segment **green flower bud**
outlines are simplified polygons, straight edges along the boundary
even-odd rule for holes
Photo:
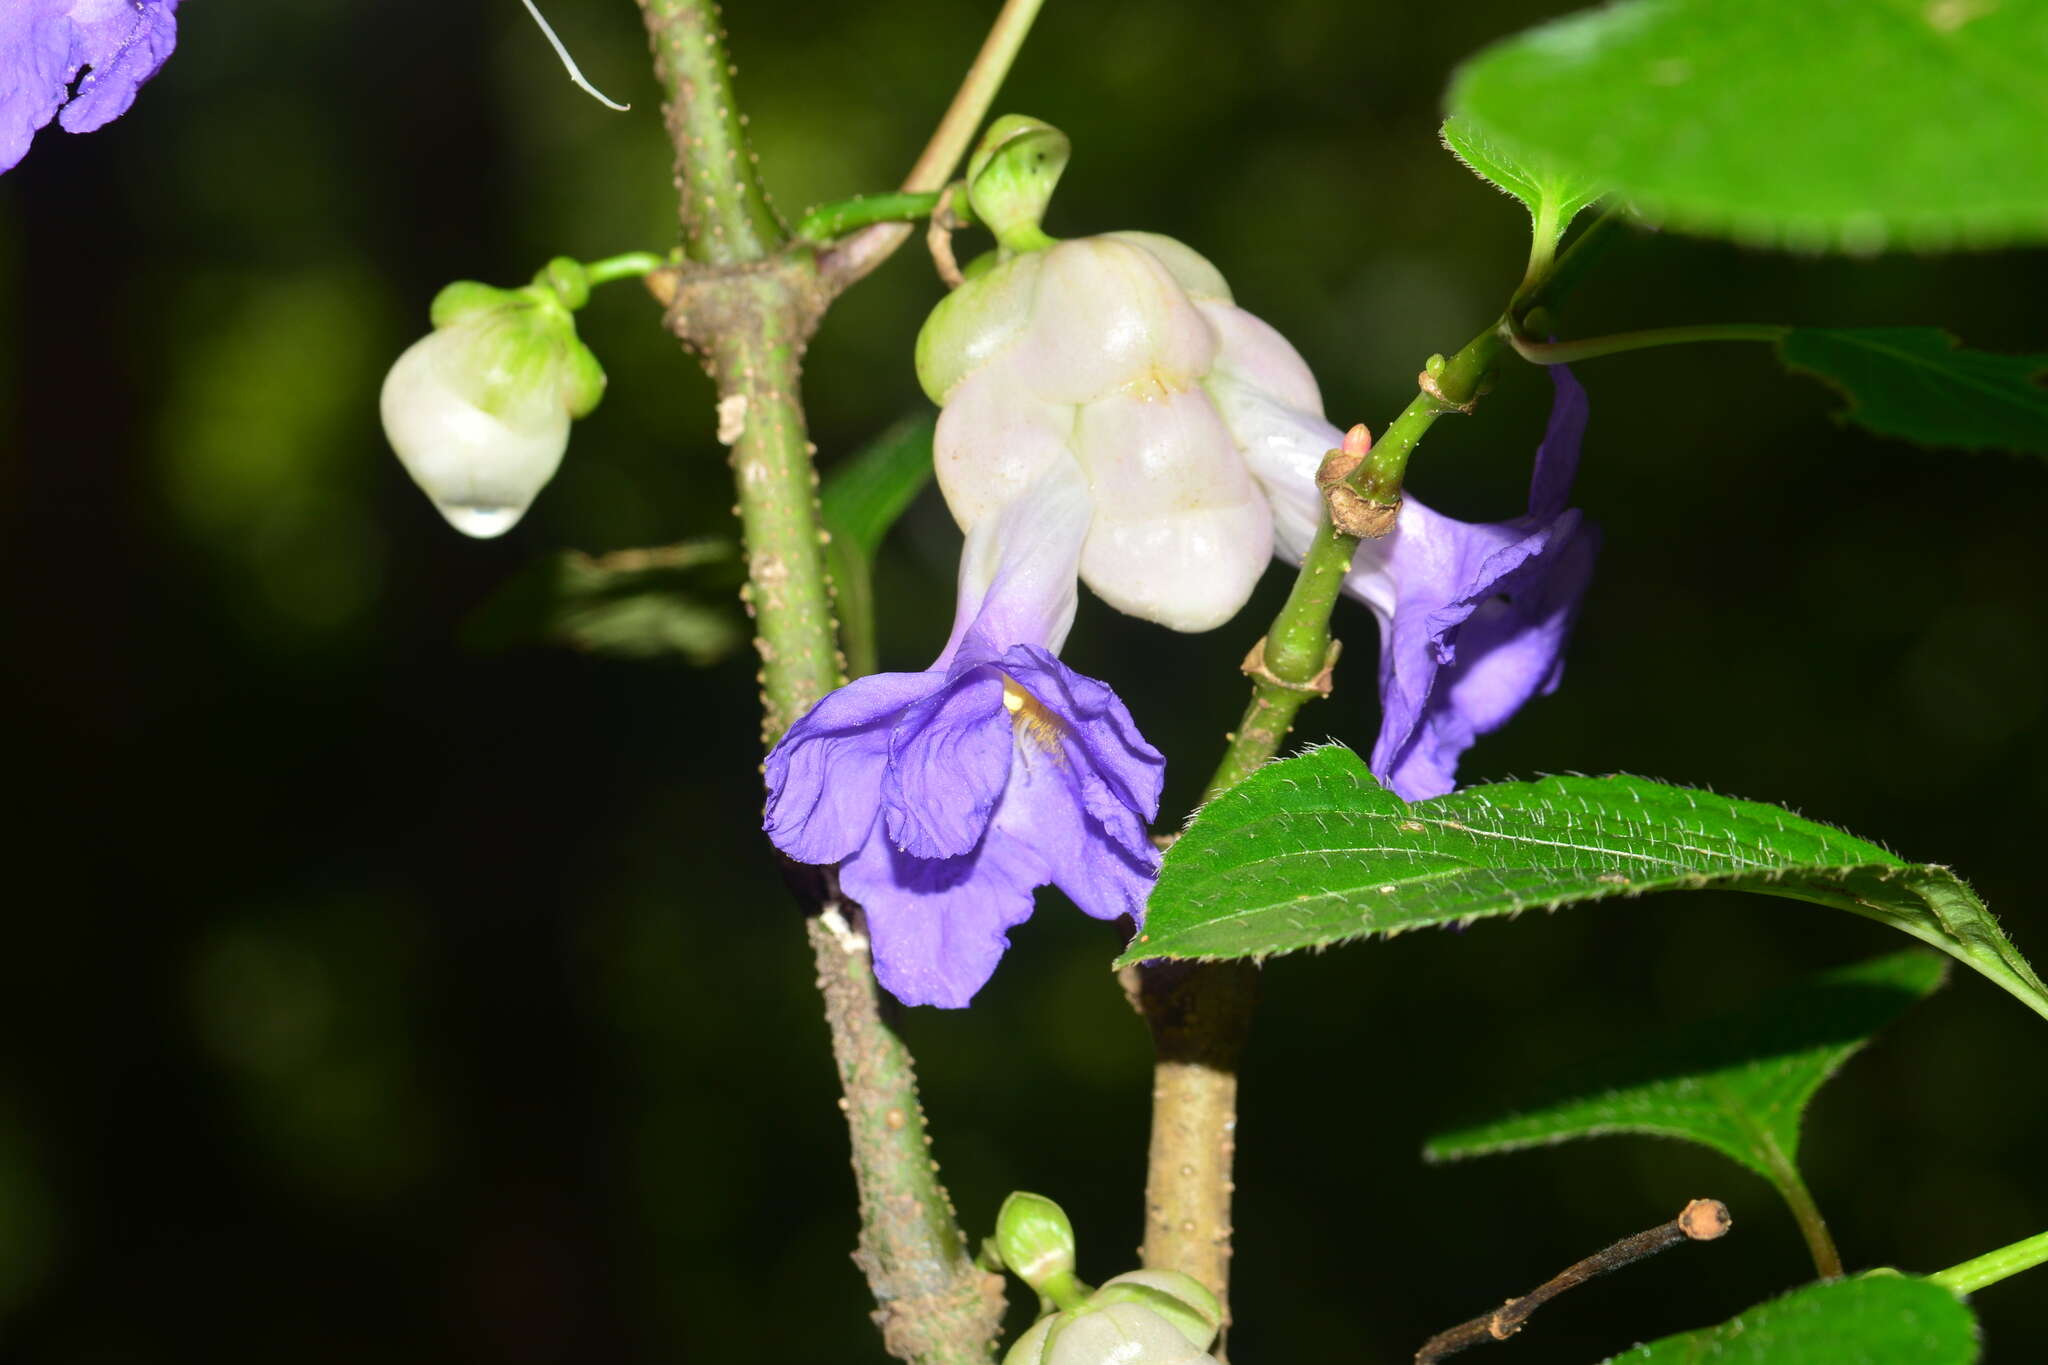
[[[1012,113],[992,122],[970,159],[966,179],[969,200],[976,216],[992,231],[1003,248],[1013,252],[1033,251],[1053,244],[1040,225],[1051,196],[1070,158],[1071,143],[1064,133],[1039,120]]]
[[[1021,1191],[1010,1194],[999,1211],[994,1241],[1004,1264],[1042,1296],[1066,1307],[1087,1292],[1075,1279],[1075,1237],[1070,1220],[1058,1204],[1043,1196]]]
[[[455,528],[478,538],[500,535],[515,524],[560,464],[572,419],[588,414],[602,397],[606,379],[598,361],[577,337],[569,300],[587,298],[587,281],[576,262],[559,260],[544,268],[533,285],[511,291],[464,280],[440,291],[430,311],[436,329],[402,354],[385,379],[379,406],[388,440],[413,478]]]

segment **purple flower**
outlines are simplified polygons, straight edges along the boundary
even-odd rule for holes
[[[0,172],[11,168],[25,156],[35,132],[56,117],[67,132],[93,132],[129,109],[141,84],[153,76],[175,49],[177,0],[0,0]]]
[[[1459,758],[1479,736],[1500,728],[1529,698],[1554,691],[1562,677],[1562,653],[1592,571],[1599,536],[1567,502],[1588,414],[1586,393],[1564,366],[1553,366],[1555,398],[1548,429],[1536,455],[1527,515],[1503,523],[1471,524],[1446,517],[1406,497],[1394,533],[1360,545],[1345,590],[1370,605],[1381,624],[1380,690],[1383,717],[1369,766],[1376,776],[1406,800],[1422,800],[1454,789]],[[1324,512],[1312,479],[1324,451],[1340,444],[1341,434],[1313,411],[1261,401],[1245,390],[1227,395],[1242,411],[1250,431],[1246,455],[1274,505],[1277,553],[1297,564]]]
[[[828,695],[796,723],[768,756],[766,829],[775,845],[801,863],[840,863],[839,883],[864,909],[880,982],[904,1003],[963,1007],[992,974],[1012,928],[1030,916],[1036,888],[1052,883],[1094,918],[1140,917],[1159,860],[1146,831],[1157,811],[1164,761],[1141,737],[1124,705],[1106,685],[1068,670],[1054,655],[1074,617],[1076,568],[1092,514],[1079,471],[1057,466],[999,512],[976,524],[963,554],[955,629],[944,653],[926,672],[872,674]]]

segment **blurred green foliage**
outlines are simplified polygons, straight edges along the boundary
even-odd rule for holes
[[[573,90],[515,4],[188,4],[177,55],[124,119],[86,139],[50,134],[0,187],[0,398],[7,408],[8,772],[20,798],[0,986],[0,1354],[31,1361],[880,1359],[853,1266],[854,1200],[803,940],[758,827],[754,687],[745,650],[712,670],[543,649],[479,656],[457,639],[468,616],[535,560],[731,535],[729,477],[705,382],[629,285],[602,291],[578,320],[612,384],[530,517],[502,542],[454,537],[382,445],[375,388],[448,279],[522,280],[551,255],[666,247],[674,233],[668,157],[633,6],[551,4],[551,18],[594,82],[635,109],[614,115]],[[1608,538],[1564,688],[1472,753],[1472,777],[1625,769],[1792,805],[1969,874],[2024,951],[2048,952],[2033,850],[2048,801],[2048,555],[2038,463],[1924,453],[1830,425],[1828,393],[1782,376],[1764,347],[1621,356],[1581,367],[1595,405],[1579,496]],[[1762,1183],[1676,1147],[1557,1149],[1470,1167],[1420,1167],[1418,1141],[1504,1088],[1647,1027],[1685,1022],[1799,974],[1892,947],[1881,927],[1710,894],[1492,925],[1272,965],[1245,1083],[1234,1355],[1403,1359],[1426,1336],[1702,1192],[1730,1200],[1743,1253],[1653,1262],[1555,1305],[1514,1349],[1526,1362],[1579,1362],[1744,1309],[1804,1277],[1798,1235]],[[1317,367],[1334,421],[1385,423],[1422,361],[1492,318],[1524,263],[1527,215],[1459,167],[1436,140],[1443,77],[1469,50],[1567,6],[1478,0],[1438,24],[1392,4],[1122,0],[1049,6],[1001,105],[1052,120],[1076,142],[1049,231],[1146,227],[1195,244]],[[1114,935],[1049,900],[973,1010],[906,1017],[951,1188],[977,1236],[1014,1187],[1057,1197],[1091,1247],[1137,1245],[1148,1047],[1105,971]],[[1970,980],[1928,1004],[1814,1106],[1803,1159],[1849,1262],[1937,1269],[2048,1225],[2047,1098],[2006,1078],[2039,1072],[2048,1039],[2012,1001]],[[916,0],[832,8],[754,0],[726,13],[756,148],[782,211],[893,184],[920,147],[993,8]],[[1818,326],[1941,324],[1988,350],[2039,351],[2037,255],[1819,261],[1637,232],[1573,303],[1571,333],[1759,316]],[[1244,700],[1236,663],[1281,592],[1277,580],[1226,630],[1182,638],[1084,602],[1068,661],[1117,685],[1173,766],[1165,827],[1188,808]],[[812,432],[826,467],[917,406],[910,344],[940,285],[910,250],[838,303],[806,357]],[[1441,423],[1413,467],[1417,496],[1474,519],[1516,511],[1547,398],[1540,377],[1514,368],[1472,420]],[[877,560],[880,664],[922,667],[945,638],[958,533],[927,493]],[[1370,618],[1347,608],[1338,696],[1305,713],[1302,738],[1370,739]],[[1977,1300],[2000,1359],[2042,1356],[2048,1336],[2017,1286]]]

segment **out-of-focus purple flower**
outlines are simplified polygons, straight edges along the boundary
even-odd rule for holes
[[[175,48],[177,0],[0,0],[0,172],[14,167],[27,152],[35,132],[56,118],[68,132],[94,131],[128,110],[140,86],[157,72]]]
[[[1054,656],[1074,618],[1076,570],[1092,513],[1079,469],[1061,463],[971,531],[963,554],[955,629],[944,653],[926,672],[873,674],[831,693],[796,723],[768,756],[766,829],[775,844],[798,862],[840,865],[839,884],[865,911],[878,980],[904,1003],[963,1007],[989,978],[1008,943],[1007,932],[1031,915],[1035,888],[1052,883],[1094,918],[1139,917],[1159,860],[1146,833],[1159,801],[1163,764],[1110,687],[1065,668]]]
[[[1588,413],[1586,393],[1564,366],[1552,366],[1555,401],[1546,434],[1536,455],[1527,514],[1510,521],[1477,525],[1450,519],[1407,496],[1392,534],[1360,544],[1345,591],[1371,605],[1381,625],[1381,728],[1369,763],[1374,774],[1406,800],[1420,800],[1453,790],[1459,757],[1481,735],[1500,728],[1529,698],[1554,691],[1562,677],[1562,654],[1592,570],[1599,536],[1577,511],[1566,506]],[[1324,514],[1313,477],[1325,451],[1341,444],[1341,432],[1323,420],[1312,377],[1280,335],[1266,329],[1238,337],[1240,364],[1269,375],[1261,387],[1229,386],[1217,393],[1274,508],[1276,553],[1297,564]],[[1266,395],[1293,392],[1288,404]]]

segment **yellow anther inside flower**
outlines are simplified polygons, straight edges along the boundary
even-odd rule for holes
[[[1051,756],[1057,761],[1063,760],[1063,751],[1060,741],[1066,727],[1063,721],[1006,673],[1003,678],[1003,706],[1012,718],[1014,730],[1018,740]]]

